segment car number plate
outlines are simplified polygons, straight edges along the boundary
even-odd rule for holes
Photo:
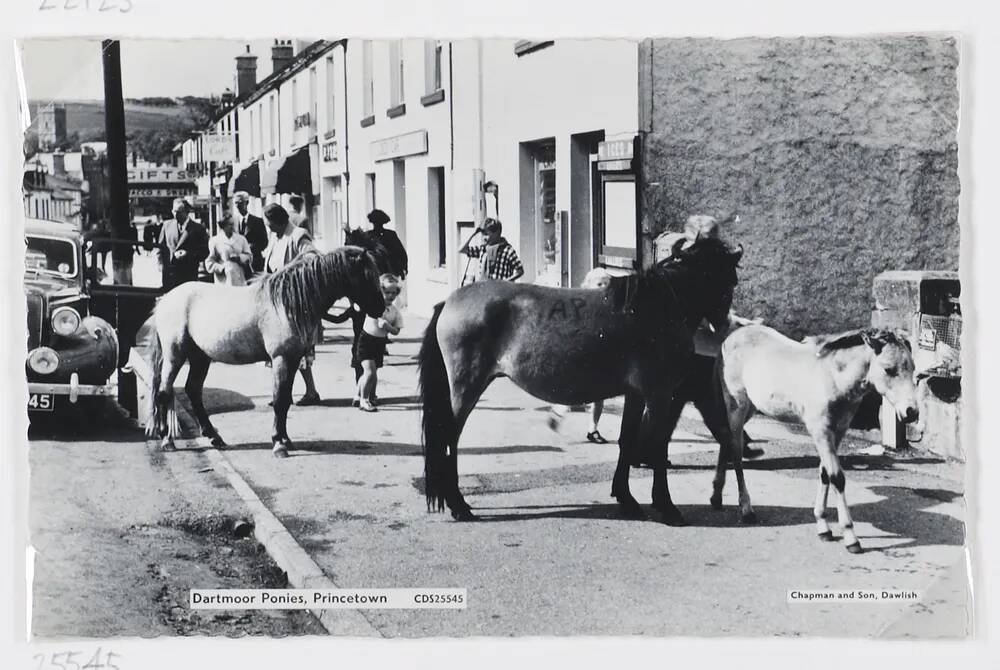
[[[32,393],[29,395],[28,406],[29,411],[54,411],[54,394],[36,393]]]

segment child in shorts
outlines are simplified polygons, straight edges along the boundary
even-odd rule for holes
[[[361,364],[362,374],[358,381],[359,410],[367,412],[376,412],[375,400],[377,381],[377,370],[383,365],[388,335],[398,335],[402,326],[402,316],[398,308],[393,304],[400,291],[399,279],[395,275],[386,273],[380,277],[380,284],[386,307],[382,316],[377,318],[366,316],[363,327],[358,339],[356,357]]]

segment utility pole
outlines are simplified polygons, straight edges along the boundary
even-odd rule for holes
[[[103,40],[102,45],[105,109],[105,118],[109,182],[108,187],[112,237],[118,240],[131,240],[127,172],[126,140],[120,54],[120,42],[116,40]],[[112,256],[114,272],[114,283],[131,285],[134,249],[131,245],[115,244],[112,249]]]

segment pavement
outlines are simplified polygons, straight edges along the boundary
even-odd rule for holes
[[[963,465],[925,454],[883,454],[855,434],[842,445],[848,498],[865,553],[851,556],[840,544],[816,540],[811,512],[818,462],[814,448],[801,431],[755,417],[747,428],[767,453],[748,465],[747,482],[761,524],[737,525],[733,476],[724,494],[725,511],[714,512],[708,503],[717,448],[695,415],[685,415],[671,448],[670,493],[691,525],[681,528],[620,518],[609,493],[618,447],[585,442],[586,413],[569,413],[559,434],[546,428],[547,405],[500,379],[490,387],[469,419],[459,450],[460,485],[481,522],[457,524],[446,514],[427,514],[423,497],[415,353],[426,321],[411,317],[393,343],[379,382],[380,412],[368,415],[350,407],[354,377],[349,365],[350,332],[346,327],[327,330],[327,342],[319,346],[315,371],[323,405],[290,410],[291,458],[280,461],[271,456],[270,371],[262,365],[211,367],[205,399],[216,426],[230,445],[220,453],[331,581],[340,587],[456,587],[468,589],[468,608],[454,611],[362,610],[370,627],[384,637],[566,635],[928,637],[962,637],[971,633],[964,542]],[[915,591],[916,600],[789,603],[789,590]],[[610,402],[600,429],[609,439],[618,436],[620,403]],[[633,491],[641,503],[649,503],[650,473],[633,470]],[[189,457],[184,450],[163,456],[168,462]],[[294,397],[302,396],[302,382],[297,378]]]

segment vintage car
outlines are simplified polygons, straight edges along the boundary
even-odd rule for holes
[[[63,408],[85,404],[88,399],[114,396],[117,388],[110,380],[118,364],[119,344],[116,330],[105,320],[92,314],[90,291],[97,278],[87,276],[82,237],[74,225],[27,219],[25,235],[26,249],[24,288],[27,305],[28,354],[25,366],[29,393],[28,405],[29,417],[34,420]]]

